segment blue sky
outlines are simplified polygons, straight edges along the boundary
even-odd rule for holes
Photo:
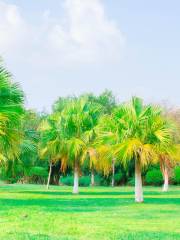
[[[180,105],[180,96],[179,92],[180,82],[180,2],[176,0],[145,1],[141,0],[132,1],[128,0],[52,0],[10,0],[0,0],[0,55],[2,55],[7,66],[13,74],[16,81],[20,82],[27,96],[27,106],[40,110],[45,109],[49,110],[53,102],[60,96],[65,96],[71,94],[80,94],[84,92],[93,92],[97,94],[107,88],[113,91],[120,101],[128,100],[133,95],[139,95],[149,102],[167,102],[171,105]]]

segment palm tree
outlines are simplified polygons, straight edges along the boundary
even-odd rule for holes
[[[22,133],[21,132],[21,122],[24,111],[23,105],[24,103],[24,96],[22,90],[21,90],[19,85],[15,83],[12,83],[11,78],[12,78],[10,73],[0,64],[0,156],[1,160],[9,159],[13,159],[13,158],[18,156],[20,150],[19,149],[19,145],[20,147]]]
[[[64,129],[67,135],[66,138],[66,145],[65,143],[66,148],[63,149],[62,154],[62,165],[64,166],[68,165],[74,168],[74,182],[73,193],[78,193],[78,182],[80,170],[80,166],[84,163],[85,157],[88,152],[90,157],[92,152],[92,147],[90,148],[91,143],[92,143],[94,127],[97,125],[99,116],[101,113],[101,109],[99,105],[88,101],[85,97],[73,100],[64,110],[62,114],[65,120]]]
[[[60,115],[54,114],[42,120],[39,127],[40,136],[39,151],[40,158],[48,159],[49,165],[49,172],[47,182],[47,189],[49,189],[49,186],[51,178],[53,164],[60,160],[61,147],[64,142],[64,137],[63,133],[64,133],[61,122],[61,117],[58,116]]]
[[[89,148],[89,144],[92,139],[90,135],[92,134],[94,126],[97,124],[98,118],[100,111],[100,107],[96,104],[89,102],[86,98],[82,98],[78,99],[74,98],[72,100],[68,101],[63,110],[52,115],[47,120],[43,122],[40,128],[41,132],[43,132],[42,136],[42,140],[41,151],[42,155],[48,155],[52,162],[59,160],[61,161],[61,170],[64,171],[66,170],[67,166],[72,167],[74,171],[74,182],[73,193],[78,193],[78,182],[80,171],[80,167],[84,162],[85,158],[84,157],[90,149]]]
[[[114,118],[114,114],[108,115],[110,114],[105,114],[107,115],[102,115],[99,121],[99,123],[97,127],[97,134],[96,143],[97,149],[96,149],[98,156],[98,170],[103,171],[105,175],[110,175],[108,174],[112,172],[112,187],[114,187],[114,179],[115,171],[116,157],[114,153],[114,146],[120,142],[121,142],[122,133],[122,129],[120,125],[118,123],[117,119]]]
[[[35,166],[38,162],[39,161],[38,154],[38,150],[39,134],[37,130],[38,127],[40,122],[40,116],[37,115],[34,111],[30,110],[26,110],[22,120],[21,129],[22,127],[22,140],[20,146],[20,154],[18,158],[18,163],[22,168],[22,177],[21,181],[28,180],[29,180],[29,174],[31,170],[31,168]]]
[[[166,144],[166,146],[158,146],[157,149],[158,155],[159,153],[160,168],[163,176],[164,182],[162,189],[163,192],[167,192],[169,188],[169,177],[171,173],[171,171],[177,161],[179,161],[179,154],[178,150],[179,146],[173,143],[169,143],[171,144]]]
[[[165,120],[161,121],[161,128],[166,130],[169,134],[170,137],[168,143],[166,141],[166,144],[158,144],[156,147],[156,149],[159,155],[160,167],[161,171],[163,176],[164,182],[162,190],[163,191],[165,192],[168,191],[169,185],[169,177],[172,169],[175,164],[176,161],[179,161],[179,144],[178,146],[176,139],[173,137],[175,136],[178,129],[174,121],[167,116],[165,115],[164,119]]]
[[[150,162],[154,161],[158,161],[159,153],[157,150],[157,146],[162,146],[166,147],[169,143],[170,139],[170,134],[164,122],[161,111],[159,108],[151,106],[144,106],[142,100],[134,97],[130,103],[124,104],[116,108],[111,116],[103,116],[102,121],[100,121],[100,128],[102,128],[102,132],[100,134],[101,142],[104,146],[109,147],[113,157],[122,162],[126,166],[129,161],[135,161],[135,202],[143,202],[142,178],[141,173],[143,167],[147,166]],[[112,156],[109,153],[108,157],[104,158],[110,159],[108,158]]]
[[[169,143],[171,138],[168,129],[164,123],[161,110],[159,108],[151,106],[144,106],[142,100],[138,98],[133,98],[131,103],[127,104],[123,106],[123,110],[124,114],[120,117],[119,121],[124,122],[123,141],[116,146],[116,153],[119,159],[125,164],[131,160],[135,160],[135,202],[143,202],[142,178],[141,173],[144,166],[153,161],[158,161],[159,154],[157,151],[157,146],[162,146],[166,147]]]

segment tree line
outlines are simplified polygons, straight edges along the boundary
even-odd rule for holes
[[[95,185],[95,175],[98,174],[105,178],[111,177],[111,183],[114,187],[115,177],[115,173],[118,171],[124,172],[124,184],[127,179],[127,173],[135,177],[135,202],[143,202],[143,174],[152,166],[158,166],[162,173],[164,181],[163,188],[164,192],[168,190],[169,180],[170,174],[172,169],[179,164],[180,155],[179,146],[179,135],[180,117],[179,110],[166,109],[158,105],[152,104],[144,104],[142,99],[134,96],[130,101],[122,103],[118,102],[112,92],[107,90],[97,96],[93,94],[85,94],[78,97],[74,96],[65,97],[61,97],[53,104],[51,113],[38,113],[32,110],[25,109],[24,102],[24,94],[19,84],[13,83],[11,74],[5,69],[1,62],[0,69],[0,177],[11,182],[30,182],[47,183],[47,189],[50,183],[59,184],[59,176],[74,173],[73,194],[79,193],[79,177],[84,173],[91,175],[91,185]]]

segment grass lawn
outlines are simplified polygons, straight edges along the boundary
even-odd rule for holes
[[[180,187],[172,187],[168,193],[162,193],[160,188],[150,187],[144,188],[145,196],[145,203],[141,204],[134,203],[133,187],[119,187],[113,188],[107,187],[81,188],[79,195],[75,196],[71,194],[72,187],[53,187],[48,191],[45,186],[29,185],[0,185],[0,240],[77,240],[107,240],[111,239],[128,240],[154,240],[158,239],[169,240],[173,240],[180,239]]]

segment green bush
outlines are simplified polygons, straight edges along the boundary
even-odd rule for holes
[[[47,170],[46,169],[42,167],[36,166],[37,167],[33,167],[30,169],[29,176],[33,176],[38,177],[47,178],[48,174]]]
[[[131,178],[129,178],[127,184],[127,185],[132,186],[136,185],[135,184],[135,178],[133,177]]]
[[[72,176],[64,176],[60,178],[60,182],[64,185],[71,186],[73,186],[74,181],[74,177]]]
[[[100,175],[96,175],[95,178],[95,185],[98,186],[107,186],[111,183],[109,183],[109,178],[98,176]],[[71,176],[64,176],[60,178],[60,183],[64,185],[71,186],[73,186],[74,181],[74,177],[70,175]],[[79,186],[84,186],[82,187],[90,186],[91,182],[91,180],[90,176],[83,176],[79,178]]]
[[[65,176],[60,179],[61,184],[69,186],[73,186],[74,181],[74,177],[72,176]],[[79,178],[79,186],[85,186],[83,187],[88,186],[90,185],[90,176],[83,176]]]
[[[120,183],[123,179],[123,175],[120,171],[118,174],[117,172],[114,176],[115,185],[121,184]]]
[[[148,185],[161,185],[163,182],[163,177],[161,171],[158,169],[155,169],[148,171],[145,177],[145,183]]]
[[[178,166],[174,168],[173,181],[175,184],[180,184],[180,166]]]
[[[84,186],[85,187],[90,185],[91,181],[90,177],[88,176],[83,176],[81,177],[80,177],[79,181],[79,185],[82,186]]]
[[[109,186],[111,182],[111,177],[110,176],[106,176],[96,175],[95,178],[95,185],[100,186]]]
[[[8,183],[12,184],[17,182],[17,181],[22,177],[18,176],[18,174],[15,176],[14,177],[11,170],[6,171],[8,170],[7,169],[1,168],[0,171],[0,179],[7,183]]]

